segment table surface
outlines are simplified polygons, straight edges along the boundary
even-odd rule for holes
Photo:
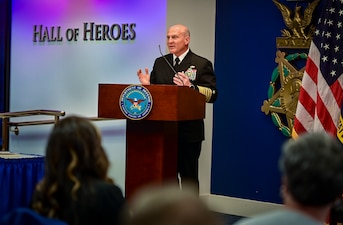
[[[31,158],[42,157],[42,155],[27,154],[15,153],[7,151],[0,151],[0,158],[6,159],[10,159],[27,158]]]

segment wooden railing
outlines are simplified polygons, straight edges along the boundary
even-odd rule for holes
[[[2,119],[2,147],[1,151],[8,151],[8,147],[9,133],[11,131],[15,132],[15,134],[19,134],[19,126],[40,125],[49,124],[53,124],[58,122],[60,117],[65,115],[65,111],[49,110],[28,110],[30,111],[26,111],[10,112],[0,113],[0,119]],[[11,123],[10,118],[19,117],[38,116],[40,115],[53,116],[53,119],[49,120],[32,120],[21,122],[12,122]],[[13,131],[9,128],[14,127]]]

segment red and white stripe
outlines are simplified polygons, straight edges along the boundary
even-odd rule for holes
[[[342,103],[343,95],[343,76],[340,76],[333,84],[329,86],[324,78],[322,73],[320,70],[321,55],[316,45],[312,42],[310,47],[309,56],[307,60],[306,66],[302,81],[302,86],[299,94],[299,98],[294,123],[293,132],[292,136],[295,137],[305,132],[310,132],[325,131],[335,136],[338,126]]]

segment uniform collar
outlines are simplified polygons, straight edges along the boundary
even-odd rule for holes
[[[184,53],[179,56],[178,57],[180,60],[179,65],[188,53],[190,49],[188,48]],[[176,57],[177,58],[177,56],[173,54],[173,60],[174,62]]]

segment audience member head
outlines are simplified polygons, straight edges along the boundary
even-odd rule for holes
[[[283,175],[283,181],[282,192],[286,206],[290,201],[295,202],[303,206],[309,206],[320,207],[329,205],[335,201],[343,192],[343,151],[342,146],[338,141],[328,134],[324,133],[309,133],[301,136],[295,140],[290,140],[283,145],[282,154],[279,163],[281,171]]]
[[[201,200],[196,192],[194,192],[194,188],[183,187],[181,191],[178,185],[168,184],[163,186],[149,186],[142,189],[134,196],[130,203],[130,210],[132,210],[132,216],[128,224],[131,225],[215,225],[222,224],[218,217],[214,213],[210,211],[206,204]]]
[[[41,182],[37,185],[36,194],[33,199],[33,208],[39,212],[50,217],[54,217],[59,207],[59,203],[69,201],[62,198],[69,198],[76,201],[79,192],[82,186],[88,185],[91,180],[95,179],[107,181],[113,183],[107,174],[110,163],[102,147],[100,134],[96,127],[91,122],[85,118],[74,116],[69,116],[59,121],[54,127],[49,137],[46,149],[45,171],[45,175]]]

